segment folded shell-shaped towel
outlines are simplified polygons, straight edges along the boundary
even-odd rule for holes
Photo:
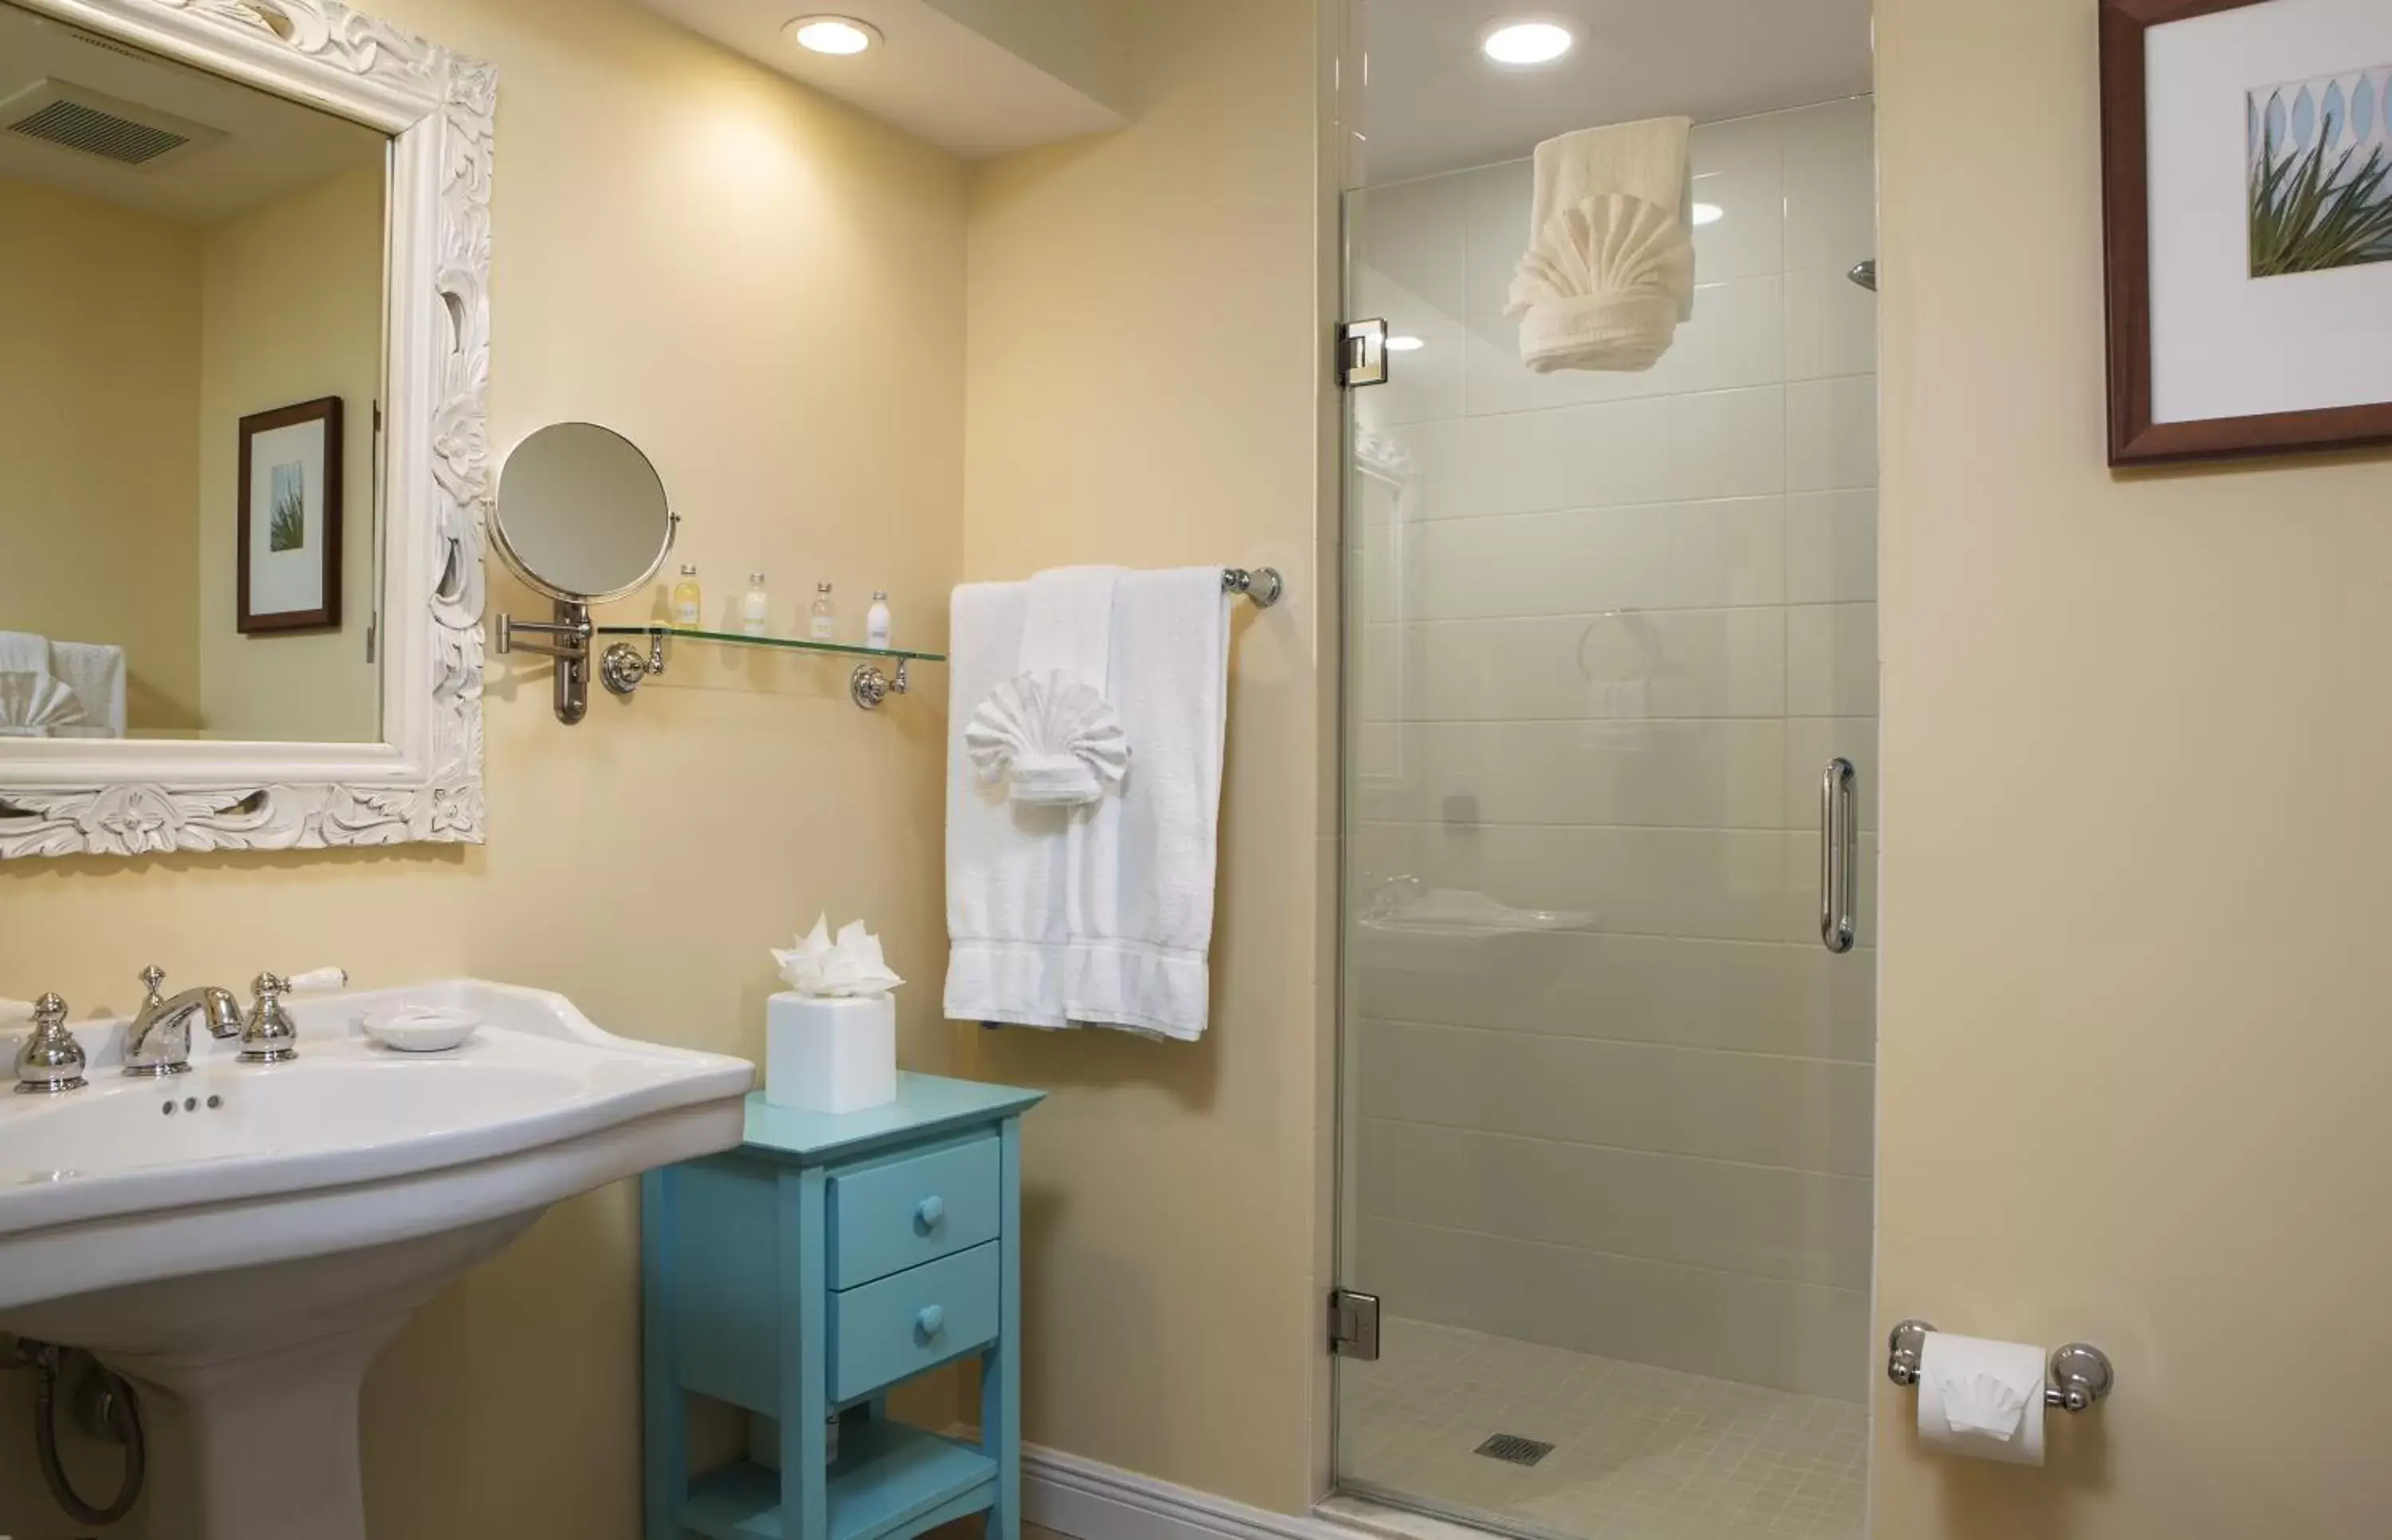
[[[1522,361],[1540,373],[1566,368],[1630,370],[1648,369],[1670,345],[1685,297],[1692,293],[1695,252],[1684,221],[1673,211],[1623,193],[1591,195],[1554,213],[1538,228],[1511,284],[1509,314],[1521,319]]]
[[[1007,781],[1010,800],[1029,804],[1075,806],[1095,803],[1124,779],[1130,759],[1130,745],[1117,714],[1099,692],[1056,670],[1022,674],[998,686],[975,712],[965,731],[967,753],[984,782]]]
[[[0,671],[0,736],[47,736],[57,730],[84,724],[87,718],[84,704],[72,689],[47,673]]]

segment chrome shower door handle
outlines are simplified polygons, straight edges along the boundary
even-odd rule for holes
[[[1855,940],[1854,917],[1856,889],[1857,835],[1853,809],[1854,766],[1843,757],[1829,760],[1823,778],[1821,798],[1820,937],[1830,952],[1842,953],[1852,951]]]

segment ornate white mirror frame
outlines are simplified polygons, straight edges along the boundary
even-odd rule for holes
[[[365,123],[394,136],[389,175],[380,659],[383,733],[380,744],[216,743],[195,741],[21,739],[0,745],[0,858],[482,841],[484,835],[482,687],[483,535],[478,515],[488,471],[489,199],[496,71],[327,0],[16,0],[64,21]]]

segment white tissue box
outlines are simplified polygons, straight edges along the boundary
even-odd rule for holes
[[[784,991],[768,998],[765,1098],[771,1105],[811,1112],[849,1112],[884,1105],[897,1098],[894,1002],[889,995],[859,998],[812,997]]]

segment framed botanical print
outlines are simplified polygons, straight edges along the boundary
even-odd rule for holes
[[[2110,359],[2110,461],[2117,466],[2325,449],[2392,442],[2392,0],[2100,0]]]
[[[341,625],[342,532],[342,401],[326,397],[240,418],[239,453],[237,626],[242,635],[334,628]]]

